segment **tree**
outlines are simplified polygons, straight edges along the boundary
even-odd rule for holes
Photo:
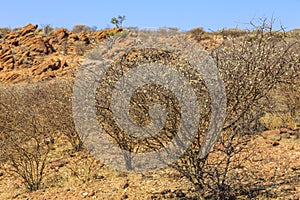
[[[117,28],[121,28],[122,26],[123,21],[125,21],[125,16],[123,15],[124,16],[119,15],[116,19],[116,17],[114,17],[111,19],[111,23],[117,27]]]

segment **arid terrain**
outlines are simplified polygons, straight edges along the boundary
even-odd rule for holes
[[[84,148],[74,148],[79,141],[73,133],[65,134],[63,130],[69,131],[74,129],[52,127],[44,130],[52,133],[42,138],[43,148],[50,148],[46,156],[42,182],[38,189],[30,191],[19,174],[15,172],[14,159],[6,158],[6,155],[14,156],[15,154],[6,153],[10,150],[1,141],[0,146],[0,199],[93,199],[199,199],[197,192],[198,188],[183,174],[171,167],[147,173],[131,173],[118,171],[105,165],[95,158]],[[270,90],[271,98],[270,102],[274,103],[272,110],[259,118],[259,124],[264,127],[255,129],[255,134],[247,135],[247,140],[240,154],[233,156],[232,160],[240,162],[232,173],[228,175],[228,183],[232,183],[232,193],[235,197],[228,195],[225,199],[300,199],[300,100],[300,93],[299,84],[287,89],[277,88]],[[118,28],[94,31],[71,31],[64,28],[58,28],[49,30],[45,27],[41,28],[36,25],[29,24],[24,27],[12,30],[8,29],[0,29],[0,87],[5,91],[11,87],[25,87],[36,84],[39,86],[57,81],[72,81],[87,54],[107,38],[130,30]],[[230,42],[232,38],[241,37],[245,33],[235,32],[202,33],[200,29],[184,33],[194,40],[208,52]],[[31,97],[42,101],[31,100],[39,106],[50,105],[59,108],[55,116],[68,107],[59,104],[59,99],[63,99],[63,93],[54,97],[60,97],[55,104],[46,98],[43,103],[44,94],[42,89],[41,94],[31,93],[39,96]],[[1,115],[0,129],[1,139],[6,138],[8,125],[1,125],[11,120],[10,114],[0,109]],[[13,101],[7,99],[25,100],[14,93],[5,92],[6,95],[15,94],[11,97],[0,95],[0,105],[4,108],[7,102],[15,105]],[[21,124],[25,121],[38,120],[24,113],[26,109],[19,115],[28,117],[15,124]],[[291,41],[299,42],[300,34],[286,37]],[[42,118],[47,122],[39,121],[39,125],[57,122],[50,119]],[[16,163],[26,172],[26,164],[21,161]],[[298,62],[296,57],[291,59],[297,60],[293,64],[299,67],[300,59],[298,53]],[[61,115],[67,125],[69,119],[65,113]],[[295,76],[299,81],[300,71],[294,71]],[[219,154],[212,155],[211,160],[217,160]],[[208,195],[206,199],[218,199]],[[226,190],[228,189],[213,188],[211,190]],[[39,131],[40,127],[29,129]],[[55,89],[47,91],[50,95]],[[299,52],[299,45],[294,48]],[[239,179],[240,175],[245,177]],[[216,145],[216,150],[220,147]]]

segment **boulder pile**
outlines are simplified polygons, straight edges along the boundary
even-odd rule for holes
[[[84,54],[106,38],[107,35],[117,33],[123,31],[123,30],[119,28],[104,30],[75,33],[64,28],[55,29],[48,33],[44,29],[39,29],[37,25],[29,24],[24,27],[7,31],[0,32],[0,84],[38,81],[51,79],[72,74],[73,71],[80,66],[80,62],[84,58]]]

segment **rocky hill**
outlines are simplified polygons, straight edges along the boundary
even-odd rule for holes
[[[54,29],[49,34],[43,29],[39,29],[37,25],[29,24],[25,26],[25,27],[13,30],[0,31],[0,80],[1,84],[27,82],[47,80],[57,77],[69,75],[78,67],[86,51],[88,51],[104,39],[105,39],[108,34],[114,34],[123,30],[119,28],[104,30],[75,33],[63,28]]]
[[[131,31],[120,28],[115,28],[111,29],[94,31],[87,29],[85,25],[78,25],[86,28],[69,31],[65,28],[57,28],[55,29],[43,27],[41,29],[38,25],[28,24],[21,28],[17,28],[12,30],[7,28],[0,28],[0,84],[23,83],[51,80],[56,77],[65,77],[74,74],[74,72],[80,65],[86,53],[104,40],[108,36],[124,31]],[[198,31],[189,31],[188,33],[192,38],[197,40],[202,47],[206,49],[211,49],[224,41],[220,33],[215,35],[207,33],[203,35],[203,33]],[[169,31],[173,31],[166,28],[162,28],[157,30],[164,34]]]

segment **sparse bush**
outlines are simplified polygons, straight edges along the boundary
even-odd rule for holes
[[[229,37],[234,38],[246,35],[248,33],[250,33],[248,31],[236,28],[231,28],[227,29],[223,29],[217,32],[219,34],[223,36],[223,38],[227,38]]]
[[[277,108],[273,110],[276,112],[281,112],[286,113],[293,117],[295,119],[299,120],[299,124],[300,122],[300,89],[299,91],[300,85],[300,64],[299,51],[300,43],[296,43],[296,48],[293,48],[291,52],[290,50],[289,56],[290,62],[286,63],[288,70],[287,72],[288,76],[284,79],[280,80],[280,84],[278,84],[276,88],[273,90],[272,95],[273,93],[272,99],[274,106]]]
[[[178,33],[179,32],[179,28],[175,27],[168,27],[168,31],[172,32],[173,33]]]
[[[51,125],[52,131],[58,131],[62,133],[67,136],[68,140],[71,144],[74,150],[79,151],[83,149],[83,144],[81,139],[77,133],[75,127],[73,119],[72,110],[72,81],[64,80],[58,80],[45,86],[45,91],[48,91],[49,95],[49,99],[48,104],[49,112],[47,113],[48,121]]]
[[[44,24],[42,25],[41,26],[44,32],[44,35],[47,36],[53,31],[53,28],[49,25],[51,24],[45,24],[47,25]]]
[[[97,32],[98,27],[97,26],[94,26],[90,27],[91,30],[95,32],[96,30]]]
[[[136,26],[129,26],[131,27],[126,27],[126,30],[133,32],[135,32],[139,30],[140,29]]]
[[[196,40],[196,41],[200,41],[202,40],[205,33],[204,29],[201,27],[197,27],[199,28],[194,28],[191,30],[187,32],[190,34],[191,34],[192,38]]]
[[[77,41],[74,45],[76,49],[76,54],[80,56],[83,56],[90,47],[86,44],[86,42],[81,41]]]
[[[294,29],[290,31],[291,36],[296,37],[300,37],[300,29]]]
[[[5,35],[11,31],[11,29],[7,28],[0,28],[0,38],[4,37]]]
[[[272,111],[267,113],[259,119],[259,121],[265,128],[269,130],[278,129],[284,127],[293,128],[293,129],[297,127],[297,120],[299,120],[300,119],[292,116],[288,113]]]
[[[74,25],[73,29],[72,27],[72,32],[77,34],[81,32],[89,32],[93,31],[92,28],[88,27],[90,26],[84,25],[78,24],[80,25]]]
[[[180,30],[176,27],[161,27],[157,29],[157,33],[158,32],[161,34],[172,33],[172,34],[180,32],[178,31]]]
[[[93,177],[95,174],[95,169],[96,161],[95,157],[91,156],[86,156],[85,158],[80,160],[78,164],[71,167],[71,166],[66,167],[71,171],[72,176],[75,176],[80,182],[84,183],[88,182],[93,179]],[[79,165],[80,165],[80,167],[78,166]]]

